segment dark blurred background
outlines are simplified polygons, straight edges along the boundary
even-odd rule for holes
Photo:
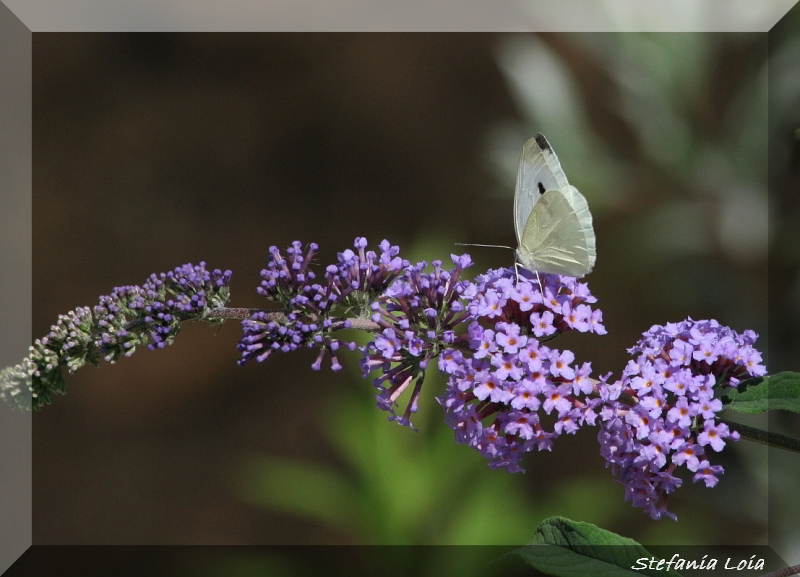
[[[777,123],[767,124],[767,36],[763,34],[36,34],[34,38],[34,335],[44,335],[59,313],[97,302],[98,296],[190,261],[233,270],[231,306],[261,307],[255,290],[271,244],[283,247],[295,239],[318,242],[322,266],[363,234],[373,246],[386,237],[410,260],[448,259],[456,242],[513,244],[512,199],[520,147],[537,130],[546,133],[572,183],[586,195],[595,219],[599,259],[588,281],[605,315],[608,336],[566,336],[557,343],[602,374],[624,368],[627,348],[653,323],[713,317],[739,331],[750,328],[760,333],[759,348],[767,352],[767,259],[768,239],[767,143],[770,136],[783,149],[781,173],[797,159],[797,112],[788,103]],[[521,544],[541,519],[556,514],[591,522],[646,543],[750,544],[767,542],[767,450],[741,441],[719,459],[727,471],[714,490],[686,482],[669,500],[680,521],[654,521],[622,501],[622,489],[603,466],[592,429],[558,441],[552,453],[529,455],[524,476],[489,470],[477,452],[454,442],[434,398],[444,382],[432,373],[426,382],[418,434],[390,423],[374,406],[373,387],[359,376],[357,354],[344,358],[345,370],[313,372],[313,351],[273,356],[264,364],[236,365],[239,324],[230,321],[219,331],[200,324],[185,327],[174,346],[69,376],[70,393],[34,417],[34,544]],[[507,251],[473,248],[474,273],[512,263]],[[769,46],[773,59],[797,53],[797,40],[788,32]],[[790,369],[791,353],[781,359],[772,345],[766,362],[771,370]],[[786,82],[786,102],[797,102],[798,85]],[[771,534],[792,543],[790,530],[777,527]]]

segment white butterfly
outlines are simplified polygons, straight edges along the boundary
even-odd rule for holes
[[[569,184],[558,160],[546,138],[540,133],[525,143],[522,150],[516,184],[514,204],[514,222],[518,245],[516,256],[522,267],[532,272],[553,273],[575,277],[581,277],[591,272],[596,260],[596,239],[592,224],[592,217],[585,197],[574,187]]]

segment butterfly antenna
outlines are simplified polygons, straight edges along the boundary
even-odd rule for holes
[[[502,248],[514,251],[516,250],[514,248],[504,245],[484,244],[466,243],[454,243],[455,245],[460,246],[472,246],[477,247],[498,248]],[[515,268],[517,264],[515,261]],[[519,277],[517,274],[517,280]]]
[[[462,246],[488,247],[491,248],[503,248],[508,249],[513,251],[513,248],[505,245],[484,244],[464,243],[454,243],[455,245]]]

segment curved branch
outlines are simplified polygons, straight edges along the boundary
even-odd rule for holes
[[[279,323],[288,321],[286,314],[282,311],[272,311],[259,309],[237,308],[223,308],[211,310],[206,319],[230,319],[247,320],[251,319],[254,313],[265,313],[268,320],[272,320]],[[380,331],[382,327],[378,324],[369,319],[361,318],[349,318],[351,325],[350,327],[336,326],[336,330],[347,328],[372,332]]]

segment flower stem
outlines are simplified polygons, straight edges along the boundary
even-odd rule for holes
[[[718,419],[719,422],[727,425],[730,429],[739,433],[741,437],[752,441],[770,446],[779,448],[798,453],[800,453],[800,440],[783,435],[766,431],[737,423],[724,419]]]
[[[234,319],[243,320],[250,319],[255,312],[266,312],[269,319],[278,322],[287,322],[287,317],[283,311],[264,311],[260,309],[236,308],[231,308],[221,307],[211,311],[206,318],[211,319]],[[349,328],[358,330],[371,331],[373,332],[381,330],[381,326],[369,319],[359,318],[348,318],[351,324]]]
[[[794,575],[800,574],[800,565],[796,565],[761,575],[760,577],[788,577]]]
[[[214,309],[208,314],[207,318],[214,319],[234,319],[243,320],[250,319],[253,313],[260,312],[260,309],[234,308],[221,307]],[[280,315],[285,321],[285,315],[279,311],[273,314]],[[277,316],[274,320],[280,320]]]

